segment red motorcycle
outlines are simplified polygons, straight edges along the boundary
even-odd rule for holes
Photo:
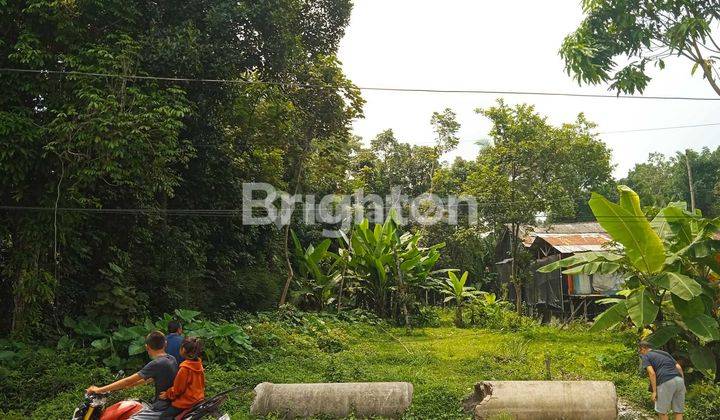
[[[106,408],[108,394],[86,394],[84,400],[75,410],[73,414],[72,420],[125,420],[129,419],[143,409],[144,405],[140,402],[135,400],[131,400],[121,401]],[[233,388],[199,402],[175,417],[175,420],[197,420],[205,418],[214,418],[220,420],[230,420],[230,416],[226,413],[220,414],[220,407],[228,398],[230,393],[235,391],[239,388]]]

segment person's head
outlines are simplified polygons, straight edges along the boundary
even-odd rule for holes
[[[182,325],[179,321],[175,320],[171,320],[168,324],[168,333],[171,333],[182,334]]]
[[[203,345],[200,339],[196,337],[186,337],[181,344],[179,352],[182,357],[186,359],[192,360],[196,360],[202,355]]]
[[[165,336],[162,332],[158,331],[154,331],[146,336],[145,342],[145,346],[146,350],[151,357],[158,354],[164,353],[166,345],[166,340]]]
[[[651,349],[652,351],[652,346],[649,342],[645,341],[640,341],[638,344],[638,350],[641,355],[646,355]]]

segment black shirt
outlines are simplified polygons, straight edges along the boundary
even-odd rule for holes
[[[162,411],[169,407],[171,401],[159,399],[159,394],[167,390],[172,386],[178,370],[178,365],[174,357],[168,354],[164,354],[157,357],[144,366],[137,374],[144,380],[153,379],[155,388],[155,396],[152,405],[153,410],[158,411]]]

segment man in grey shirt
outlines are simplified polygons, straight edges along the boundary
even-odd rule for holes
[[[652,390],[652,397],[655,404],[655,410],[658,414],[659,420],[664,420],[668,419],[668,412],[672,409],[676,420],[680,420],[683,418],[686,388],[684,382],[684,374],[682,368],[671,355],[666,352],[659,350],[653,350],[651,344],[642,340],[639,344],[639,352],[641,356],[643,369],[647,371]]]
[[[155,389],[155,395],[151,405],[147,406],[141,411],[131,417],[136,420],[159,419],[163,411],[170,406],[170,401],[159,399],[159,395],[171,387],[178,370],[178,365],[174,357],[165,353],[166,343],[166,338],[160,331],[151,332],[146,338],[145,343],[146,351],[152,360],[143,367],[139,372],[103,387],[92,386],[87,389],[87,393],[107,393],[132,387],[138,385],[153,382]]]

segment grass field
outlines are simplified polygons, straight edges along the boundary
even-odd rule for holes
[[[406,418],[469,418],[461,409],[461,400],[472,392],[472,385],[479,380],[539,380],[548,378],[545,360],[550,357],[550,378],[561,380],[598,379],[614,381],[622,398],[638,406],[647,404],[646,380],[637,375],[637,358],[619,336],[590,334],[583,330],[561,331],[552,327],[535,327],[522,331],[494,331],[483,329],[459,329],[449,326],[417,329],[408,337],[403,329],[372,326],[338,327],[331,328],[330,334],[340,348],[326,345],[309,335],[289,334],[279,340],[294,343],[280,347],[271,357],[239,372],[212,372],[212,379],[243,386],[245,392],[230,406],[234,418],[248,418],[253,386],[262,381],[281,383],[288,382],[407,381],[413,383],[415,392],[412,407]]]
[[[480,380],[534,380],[551,378],[558,380],[594,379],[611,380],[617,385],[620,396],[637,407],[647,406],[646,380],[637,375],[637,357],[629,346],[631,338],[622,334],[589,334],[583,326],[574,326],[561,330],[556,327],[532,325],[519,325],[506,329],[493,330],[474,328],[459,329],[451,325],[448,314],[444,314],[439,327],[417,328],[408,336],[403,328],[392,328],[383,323],[350,323],[327,320],[312,316],[290,325],[280,322],[260,320],[252,325],[251,334],[256,351],[243,365],[220,366],[206,360],[208,395],[238,385],[242,390],[224,405],[234,419],[248,419],[254,385],[264,381],[280,383],[291,382],[410,381],[414,386],[414,401],[405,418],[440,419],[470,418],[461,410],[461,400],[470,393],[474,383]],[[74,382],[56,395],[45,395],[46,399],[32,406],[32,418],[69,418],[73,408],[82,398],[82,390],[89,384],[82,381],[103,381],[91,373],[83,374],[74,371],[67,374],[79,376]],[[150,386],[119,394],[115,397],[150,397]],[[6,412],[3,418],[15,418],[14,412]],[[546,358],[550,358],[550,373],[546,369]]]

